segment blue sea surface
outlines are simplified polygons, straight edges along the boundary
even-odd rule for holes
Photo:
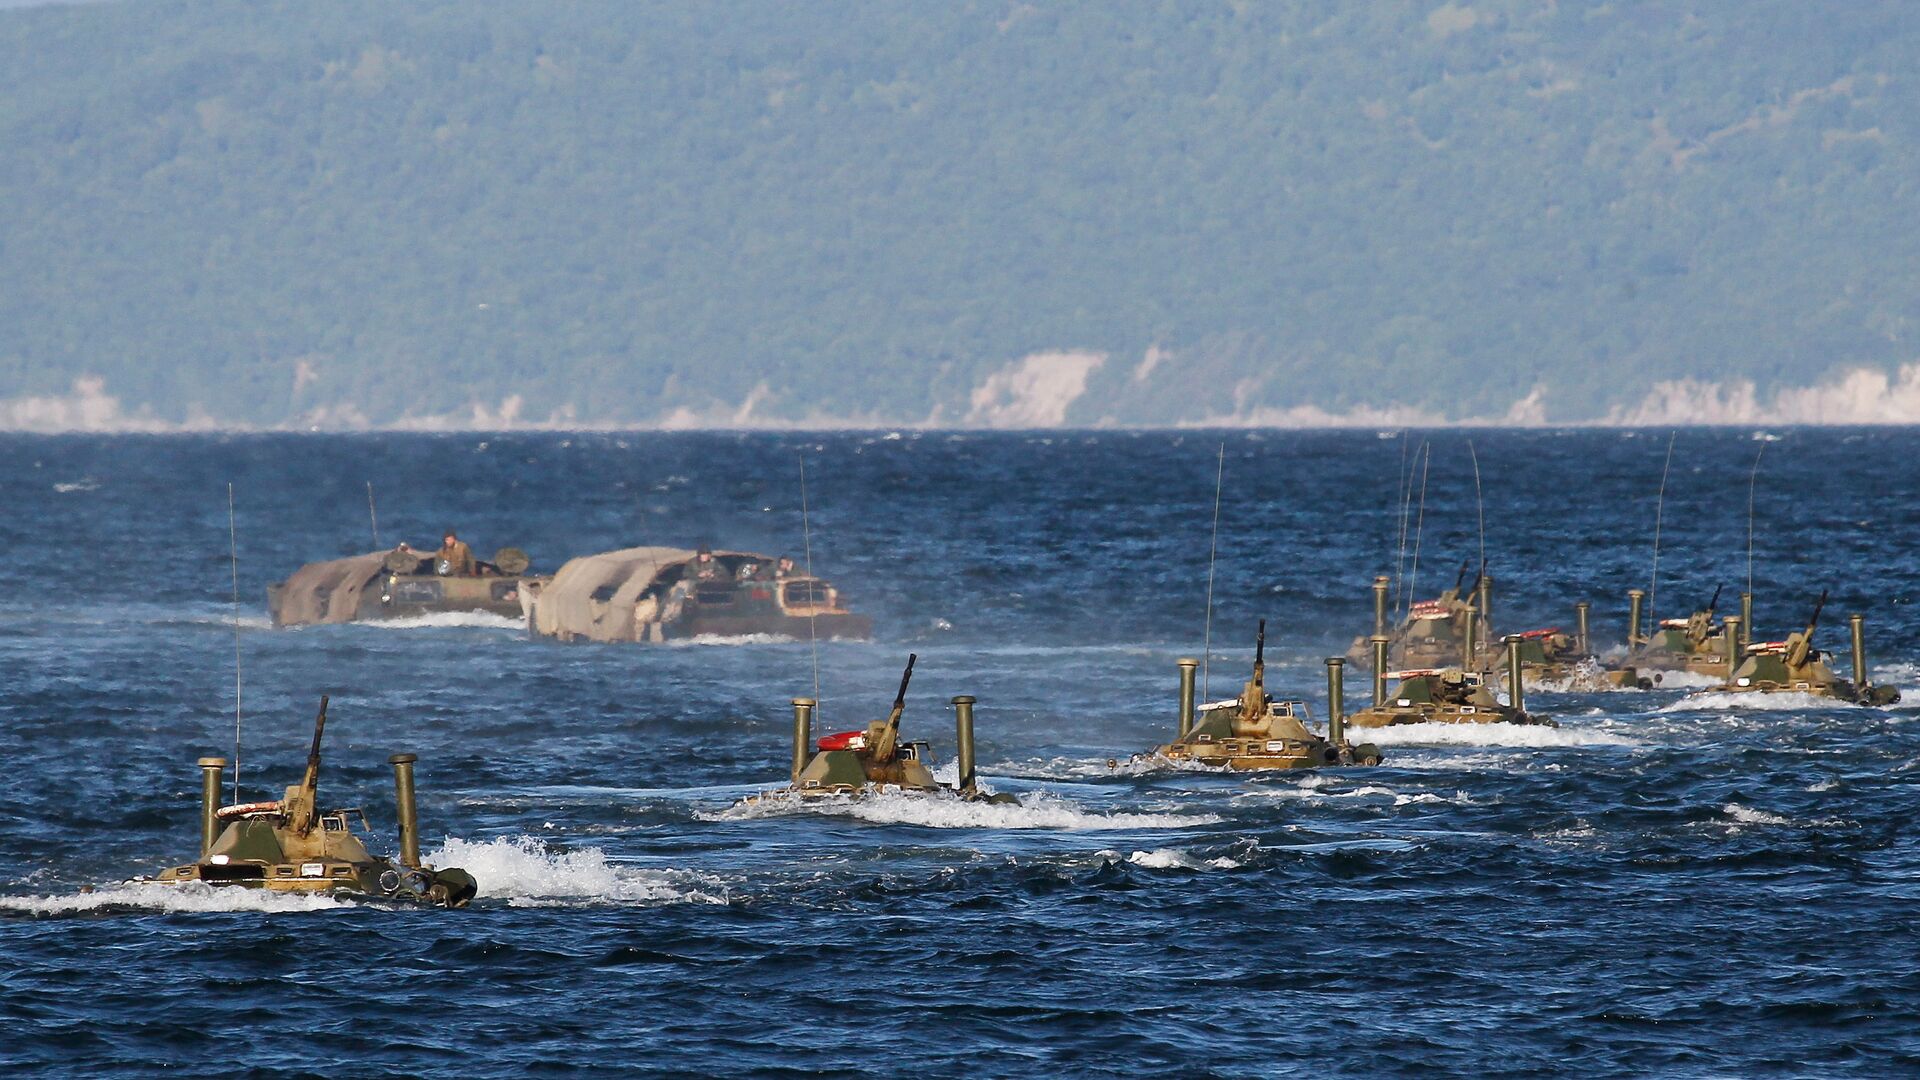
[[[1680,430],[1660,504],[1668,431],[319,435],[0,437],[0,588],[0,1070],[9,1074],[518,1075],[1912,1075],[1920,1065],[1920,617],[1913,606],[1920,430]],[[1879,710],[1808,699],[1723,700],[1688,684],[1633,692],[1530,694],[1561,726],[1388,730],[1384,767],[1238,776],[1128,765],[1173,731],[1177,657],[1208,652],[1207,695],[1230,698],[1248,671],[1257,619],[1269,620],[1269,685],[1325,717],[1325,659],[1369,629],[1372,575],[1414,576],[1400,552],[1403,476],[1427,476],[1413,593],[1429,596],[1486,553],[1501,631],[1570,624],[1575,601],[1592,600],[1596,638],[1620,639],[1628,589],[1649,587],[1659,521],[1658,615],[1683,615],[1724,584],[1726,612],[1748,580],[1749,484],[1758,454],[1751,567],[1760,640],[1784,637],[1829,589],[1819,640],[1847,673],[1846,614],[1865,613],[1874,679],[1902,687],[1906,702]],[[641,543],[712,544],[806,557],[877,623],[875,641],[818,647],[822,730],[850,730],[884,713],[908,651],[920,654],[903,726],[952,770],[954,694],[977,695],[981,771],[1019,808],[898,797],[785,812],[734,805],[786,779],[791,698],[816,693],[815,651],[804,641],[746,640],[655,646],[563,645],[490,617],[272,630],[264,590],[303,562],[374,550],[369,481],[383,547],[457,528],[481,556],[514,544],[549,572],[570,556]],[[233,483],[239,557],[243,797],[270,798],[299,775],[319,694],[332,694],[321,798],[367,809],[379,851],[393,850],[390,752],[418,752],[423,828],[434,861],[471,869],[481,897],[463,912],[126,883],[195,854],[199,755],[234,755],[235,638],[227,510]],[[1225,447],[1213,619],[1206,618],[1217,455]]]

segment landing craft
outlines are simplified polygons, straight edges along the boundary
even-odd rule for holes
[[[473,560],[471,567],[451,566],[430,553],[401,544],[394,549],[304,565],[283,581],[268,586],[268,610],[276,627],[403,618],[443,613],[484,612],[515,619],[522,615],[521,590],[530,561],[525,551],[512,547],[501,548],[491,562]]]
[[[745,806],[782,798],[862,797],[898,792],[953,796],[967,801],[1018,805],[1012,794],[986,792],[980,788],[975,767],[973,732],[973,696],[961,696],[951,699],[956,712],[958,765],[955,786],[940,785],[929,766],[930,743],[900,740],[900,725],[917,655],[910,655],[891,710],[885,719],[872,722],[862,730],[829,734],[813,742],[812,717],[818,702],[806,698],[794,699],[794,737],[790,785],[742,801]]]
[[[1713,688],[1714,693],[1762,693],[1801,692],[1864,705],[1883,706],[1896,703],[1901,699],[1897,687],[1874,685],[1870,681],[1864,643],[1864,617],[1858,614],[1850,615],[1853,673],[1852,682],[1836,677],[1827,662],[1829,655],[1815,648],[1812,641],[1828,595],[1822,592],[1804,629],[1789,635],[1785,641],[1750,645],[1726,684]]]
[[[166,868],[150,881],[176,885],[238,886],[297,893],[344,893],[449,908],[466,907],[478,890],[473,876],[457,868],[435,869],[420,858],[413,775],[415,754],[393,754],[401,851],[399,861],[370,854],[350,830],[350,814],[366,819],[358,808],[322,810],[317,800],[321,742],[327,715],[327,698],[323,696],[302,782],[287,788],[282,799],[220,807],[220,791],[226,760],[212,756],[198,760],[203,774],[200,854],[195,862]]]
[[[1264,688],[1264,652],[1265,620],[1261,620],[1256,639],[1256,654],[1252,674],[1238,698],[1201,706],[1196,722],[1194,676],[1198,661],[1180,659],[1179,737],[1146,755],[1134,755],[1135,762],[1159,759],[1212,766],[1237,771],[1257,771],[1379,764],[1382,756],[1373,744],[1351,745],[1344,732],[1343,658],[1328,658],[1329,698],[1328,735],[1323,738],[1305,726],[1304,703],[1275,700]]]
[[[1506,639],[1509,702],[1502,704],[1488,688],[1482,674],[1457,667],[1387,671],[1384,638],[1373,638],[1376,659],[1372,706],[1354,713],[1348,720],[1354,727],[1379,727],[1426,723],[1503,723],[1557,726],[1552,720],[1525,711],[1520,638],[1511,636]],[[1391,680],[1398,683],[1390,692],[1387,687]]]
[[[868,639],[872,632],[872,619],[847,610],[835,585],[791,566],[792,560],[739,551],[697,551],[665,547],[637,547],[571,559],[551,576],[527,581],[515,612],[524,616],[533,635],[565,641],[658,642],[702,636],[776,635],[800,639]]]

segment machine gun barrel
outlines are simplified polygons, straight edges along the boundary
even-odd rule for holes
[[[1823,609],[1828,599],[1828,591],[1823,589],[1808,620],[1806,634],[1810,639],[1817,626],[1818,622]]]
[[[1261,619],[1258,624],[1256,643],[1256,657],[1255,664],[1257,669],[1264,669],[1265,620]]]
[[[321,761],[320,752],[330,697],[322,694],[315,724],[315,729],[307,760],[306,769],[301,782],[301,791],[304,802],[304,820],[294,821],[292,825],[303,832],[311,827],[318,819],[317,784]]]
[[[897,729],[905,708],[905,698],[917,658],[917,654],[910,654],[890,713],[887,722],[889,729]]]
[[[1465,579],[1465,575],[1471,563],[1471,559],[1463,559],[1461,566],[1456,575],[1456,579],[1454,587],[1454,592],[1456,596],[1460,595],[1460,589]]]
[[[1708,603],[1705,607],[1705,610],[1710,617],[1714,614],[1717,607],[1717,603],[1723,591],[1724,585],[1717,585]]]

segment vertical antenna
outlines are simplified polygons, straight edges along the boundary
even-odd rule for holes
[[[1406,596],[1407,613],[1410,613],[1411,605],[1414,601],[1424,519],[1424,508],[1431,457],[1431,448],[1429,443],[1424,445],[1425,451],[1421,474],[1420,494],[1414,534],[1415,540]]]
[[[1394,557],[1393,586],[1396,591],[1395,602],[1397,607],[1397,592],[1404,563],[1408,522],[1406,511],[1410,478],[1408,471],[1408,432],[1402,431],[1400,442],[1401,456],[1396,475],[1396,494],[1397,538]]]
[[[811,568],[810,522],[807,492],[804,452],[799,455],[800,485],[802,504],[804,556],[806,560],[806,573],[808,578],[809,624],[809,642],[811,652],[815,708],[820,709],[819,653],[815,628],[815,613],[817,601],[814,591],[817,587]]]
[[[1480,572],[1483,576],[1487,568],[1485,537],[1484,502],[1481,483],[1481,475],[1477,457],[1477,452],[1470,438],[1467,443],[1472,461],[1474,472],[1479,531]]]
[[[1213,513],[1212,540],[1210,550],[1204,631],[1203,636],[1202,697],[1209,701],[1210,637],[1217,552],[1218,531],[1224,470],[1224,441],[1220,444],[1217,461],[1216,490]]]
[[[1753,588],[1754,539],[1755,531],[1755,495],[1757,484],[1757,474],[1766,445],[1763,440],[1757,453],[1750,476],[1749,503],[1749,530],[1747,558],[1747,585],[1746,592],[1751,595]],[[1751,627],[1746,627],[1747,632],[1751,634]]]
[[[237,529],[235,523],[234,494],[233,484],[229,481],[228,488],[230,545],[230,567],[232,583],[232,607],[235,660],[235,723],[234,748],[233,801],[237,805],[240,801],[242,685],[240,606],[237,573]]]
[[[1400,508],[1400,542],[1395,567],[1395,573],[1393,609],[1397,611],[1411,601],[1403,595],[1408,585],[1405,576],[1407,557],[1407,541],[1412,525],[1414,474],[1420,467],[1421,454],[1428,449],[1428,442],[1424,439],[1413,451],[1410,462],[1403,460],[1405,475]]]
[[[1648,592],[1647,613],[1650,629],[1659,627],[1656,604],[1659,554],[1664,502],[1664,492],[1667,484],[1675,438],[1678,430],[1671,433],[1657,502],[1651,578]],[[1633,634],[1639,634],[1639,627],[1634,627]]]
[[[372,481],[367,481],[366,486],[370,518],[372,529],[374,548],[375,552],[381,550],[381,546],[379,534]]]

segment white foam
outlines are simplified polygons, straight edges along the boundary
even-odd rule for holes
[[[1783,691],[1779,692],[1706,692],[1691,694],[1654,711],[1665,713],[1712,710],[1771,711],[1799,711],[1863,707],[1840,699],[1822,696],[1803,691]]]
[[[728,646],[779,644],[791,644],[799,640],[789,635],[765,633],[750,634],[730,635],[703,634],[684,639],[673,639],[666,642],[670,647]]]
[[[89,477],[75,482],[62,482],[53,484],[53,490],[57,493],[63,493],[90,492],[98,489],[99,481]]]
[[[807,799],[790,793],[772,793],[751,803],[741,803],[720,812],[696,815],[706,820],[746,820],[802,813],[847,817],[880,824],[904,824],[935,828],[978,828],[1016,830],[1047,829],[1071,831],[1177,829],[1220,823],[1224,819],[1211,814],[1144,813],[1093,813],[1050,793],[1036,792],[1023,795],[1021,805],[969,802],[952,794],[888,791],[856,798],[843,796]]]
[[[353,904],[332,894],[277,892],[262,888],[234,886],[212,886],[196,882],[175,885],[152,882],[130,882],[89,891],[57,895],[0,897],[0,909],[42,915],[60,915],[123,909],[168,913],[273,912],[308,912],[348,907]]]
[[[1170,848],[1161,848],[1148,851],[1135,850],[1129,854],[1126,861],[1131,864],[1151,869],[1181,869],[1198,871],[1212,869],[1235,869],[1244,865],[1241,861],[1225,856],[1204,860],[1182,851]]]
[[[1608,731],[1585,727],[1560,727],[1505,723],[1486,723],[1482,724],[1430,722],[1386,727],[1349,730],[1349,738],[1356,742],[1371,742],[1379,746],[1477,746],[1546,747],[1632,746],[1639,744],[1634,740]]]
[[[1791,824],[1791,820],[1783,816],[1729,802],[1721,810],[1736,822],[1743,824],[1785,825]]]
[[[358,624],[390,629],[450,628],[499,629],[523,631],[527,628],[524,620],[485,611],[456,611],[452,612],[437,612],[391,619],[365,620]]]
[[[711,881],[684,871],[644,869],[613,864],[598,847],[557,852],[535,837],[519,836],[476,842],[451,837],[426,858],[435,867],[459,867],[475,877],[480,899],[504,899],[512,906],[561,906],[603,903],[727,903],[724,891]]]

